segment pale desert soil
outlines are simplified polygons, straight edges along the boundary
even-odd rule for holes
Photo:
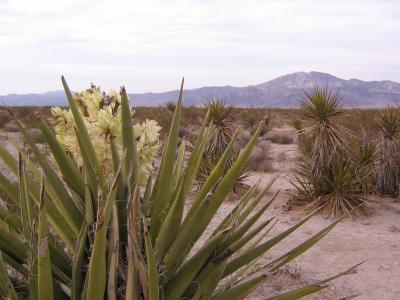
[[[386,199],[376,199],[369,204],[373,209],[371,215],[345,220],[336,226],[328,235],[309,251],[288,264],[271,282],[267,282],[251,294],[249,299],[265,299],[272,295],[305,283],[312,283],[319,279],[325,278],[342,271],[359,262],[366,260],[364,264],[359,267],[359,273],[334,280],[326,290],[306,299],[345,299],[349,296],[360,294],[356,299],[375,300],[400,300],[400,200]],[[271,143],[271,153],[275,170],[283,170],[282,174],[263,201],[267,201],[279,188],[281,192],[277,198],[274,205],[263,218],[275,216],[280,220],[269,235],[271,237],[299,221],[306,213],[300,210],[286,211],[285,206],[289,196],[290,185],[287,180],[292,174],[295,167],[296,145],[281,145]],[[332,221],[317,215],[299,229],[289,238],[270,250],[262,259],[260,263],[271,261],[308,238]],[[235,205],[236,201],[227,201],[221,208],[215,221],[207,231],[208,234]],[[255,173],[249,179],[249,184],[253,183],[260,179],[265,185],[273,175],[265,173]],[[13,150],[4,134],[0,134],[0,143],[6,146],[9,150]],[[0,162],[0,171],[4,174],[4,166]]]

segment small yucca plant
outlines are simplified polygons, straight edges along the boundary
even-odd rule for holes
[[[241,149],[240,143],[234,137],[234,124],[232,121],[232,108],[226,106],[225,100],[217,97],[205,103],[205,107],[207,111],[206,119],[208,120],[210,130],[198,173],[198,178],[201,182],[205,181],[232,140],[234,140],[234,143],[225,167],[224,174],[229,170],[238,156]],[[245,165],[240,175],[237,179],[234,188],[237,188],[244,185],[244,181],[248,175],[246,171],[246,165]]]
[[[310,171],[311,164],[305,160],[300,163],[300,172],[303,176],[298,175],[292,183],[295,188],[295,193],[293,198],[297,203],[303,205],[307,208],[314,209],[322,207],[325,214],[331,217],[335,217],[339,215],[363,212],[362,208],[354,212],[354,208],[363,204],[366,200],[366,196],[361,190],[363,186],[361,185],[355,169],[356,165],[352,162],[341,159],[335,159],[329,167],[323,170],[319,178],[313,178]],[[318,181],[318,185],[314,184]]]
[[[200,131],[189,160],[175,159],[177,149],[182,100],[182,87],[155,181],[149,179],[145,189],[140,188],[139,181],[140,175],[139,160],[129,104],[125,89],[121,88],[121,119],[122,154],[117,151],[113,139],[109,140],[112,157],[112,172],[106,172],[101,166],[92,140],[97,138],[90,135],[82,114],[64,79],[63,83],[73,118],[76,137],[82,162],[77,161],[67,152],[44,120],[39,120],[38,124],[52,153],[56,166],[40,152],[23,126],[16,120],[29,149],[28,153],[21,150],[18,160],[0,146],[0,156],[19,181],[14,182],[0,175],[0,188],[8,197],[8,207],[0,206],[0,296],[9,299],[27,298],[32,299],[209,299],[242,299],[258,286],[267,281],[282,267],[314,245],[336,225],[338,220],[305,241],[260,267],[249,269],[262,255],[305,223],[315,212],[283,232],[273,237],[263,238],[263,234],[274,225],[270,218],[258,223],[274,199],[263,204],[255,211],[275,179],[258,194],[256,186],[251,187],[232,210],[194,251],[190,250],[206,232],[244,166],[263,126],[263,122],[224,175],[225,167],[235,141],[234,136],[208,177],[196,193],[190,206],[187,202],[208,138],[210,128],[205,124]],[[270,299],[296,299],[325,288],[328,281],[353,272],[354,267],[338,275],[276,296],[266,296]],[[33,164],[29,157],[34,157],[38,164]],[[189,210],[184,213],[185,204]]]
[[[383,135],[378,147],[380,156],[377,174],[377,191],[379,194],[391,196],[398,196],[400,188],[400,113],[398,108],[388,108],[379,115],[377,119],[377,126],[382,130]]]
[[[210,129],[209,141],[207,143],[206,148],[206,152],[210,155],[213,162],[217,161],[225,150],[233,137],[234,131],[234,125],[230,118],[233,110],[229,107],[227,107],[224,100],[219,98],[216,98],[209,101],[205,104],[205,107],[208,112],[208,119],[211,124],[212,121],[212,126]]]

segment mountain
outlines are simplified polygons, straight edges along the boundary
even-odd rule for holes
[[[316,72],[296,72],[298,73],[289,74],[261,84],[244,87],[234,87],[230,86],[216,87],[204,87],[196,89],[184,90],[184,104],[187,106],[192,105],[199,106],[208,99],[218,95],[225,98],[228,104],[239,107],[269,107],[294,108],[298,107],[304,96],[303,90],[309,91],[316,85],[340,90],[344,102],[346,107],[373,108],[384,107],[390,105],[400,105],[400,83],[389,81],[364,81],[356,79],[345,80],[326,73]],[[0,96],[0,105],[28,106],[32,105],[49,106],[59,106],[66,105],[65,94],[61,91],[56,91],[40,94],[25,94],[21,95],[13,94],[4,96]],[[130,94],[132,101],[135,106],[155,106],[162,105],[169,101],[176,101],[179,91],[175,90],[170,92],[156,93]]]
[[[65,106],[67,102],[64,91],[56,91],[48,92],[40,94],[12,94],[0,96],[0,106],[6,106],[4,105],[15,106]]]

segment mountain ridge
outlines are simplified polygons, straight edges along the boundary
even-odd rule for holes
[[[302,71],[281,76],[259,84],[244,87],[224,86],[210,86],[184,90],[185,105],[201,106],[206,100],[216,96],[223,97],[229,105],[240,107],[258,107],[297,108],[304,97],[304,90],[308,91],[317,85],[321,87],[327,87],[339,90],[346,107],[377,108],[400,104],[400,83],[388,80],[376,81],[365,81],[354,78],[346,80],[327,73],[312,71],[306,73]],[[67,102],[63,91],[51,91],[46,93],[30,94],[11,94],[0,97],[0,105],[19,106],[65,106]],[[134,106],[158,106],[177,99],[179,90],[158,93],[150,92],[129,94]]]

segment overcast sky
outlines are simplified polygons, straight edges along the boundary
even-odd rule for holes
[[[209,85],[225,85],[242,86],[260,83],[288,73],[300,71],[322,71],[347,79],[379,80],[384,79],[400,81],[400,1],[349,1],[261,0],[255,1],[237,0],[169,0],[159,1],[113,0],[72,0],[68,1],[46,0],[0,0],[0,94],[50,91],[61,89],[60,76],[64,74],[72,89],[82,89],[92,82],[100,85],[106,89],[119,87],[124,84],[129,92],[162,91],[178,88],[181,76],[185,76],[187,89]]]

